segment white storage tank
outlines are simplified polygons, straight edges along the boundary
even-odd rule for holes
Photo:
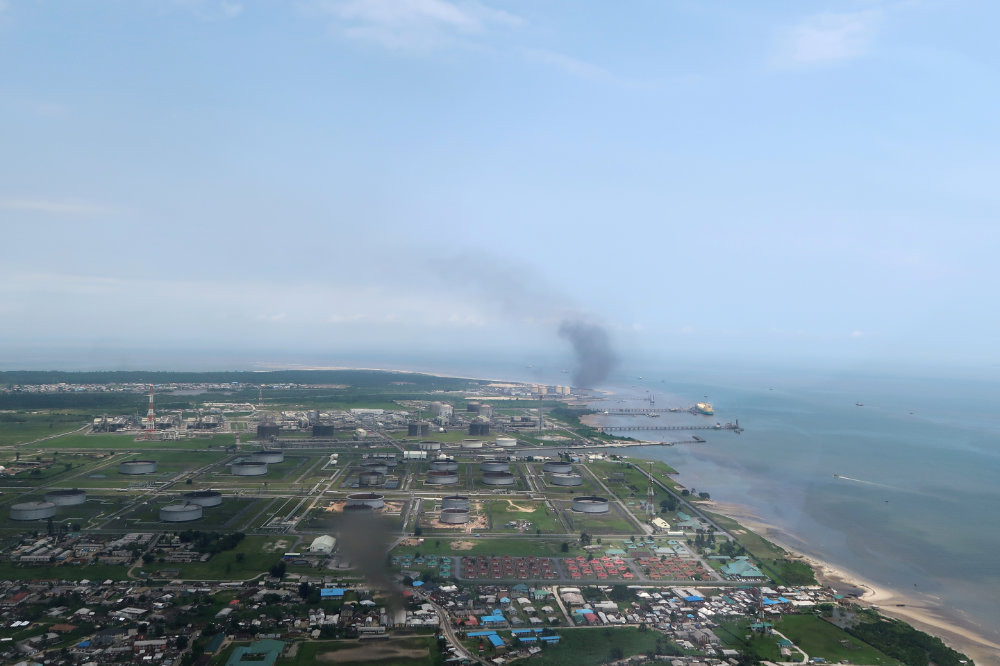
[[[509,472],[498,471],[496,472],[485,472],[482,476],[482,482],[487,485],[504,486],[514,485],[515,481],[515,478],[513,474]]]
[[[470,518],[470,509],[454,508],[449,508],[447,509],[442,509],[440,516],[440,520],[442,523],[453,524],[463,524],[469,522]]]
[[[240,476],[259,476],[266,475],[268,470],[268,463],[251,461],[243,461],[231,464],[231,471],[233,475]]]
[[[448,485],[458,483],[459,477],[457,471],[431,470],[426,474],[425,483],[433,485]]]
[[[388,467],[386,463],[378,461],[365,461],[360,464],[360,467],[363,472],[371,472],[384,475],[388,473]]]
[[[384,508],[384,495],[373,493],[355,493],[347,496],[345,505],[345,509],[349,510],[356,508],[364,507],[370,509],[380,509]]]
[[[573,470],[571,463],[558,461],[549,461],[544,463],[543,468],[544,472],[550,473],[567,474],[571,473]]]
[[[583,513],[605,513],[609,511],[609,499],[598,496],[583,496],[572,499],[572,510]]]
[[[429,463],[429,469],[433,471],[445,471],[454,472],[458,470],[458,463],[452,459],[442,459],[438,460],[435,460]]]
[[[151,474],[157,472],[157,462],[152,460],[133,460],[120,463],[118,470],[120,474],[133,475]]]
[[[222,494],[217,491],[205,490],[203,491],[196,491],[185,493],[182,498],[186,503],[195,504],[204,507],[212,507],[222,505]]]
[[[510,466],[509,462],[505,461],[488,460],[481,463],[480,468],[482,472],[510,472]]]
[[[264,450],[255,452],[251,454],[251,461],[269,463],[280,463],[284,461],[284,452],[279,449],[266,449]]]
[[[574,473],[569,474],[550,474],[550,483],[555,486],[581,486],[583,482],[581,475]]]
[[[359,486],[366,487],[375,487],[383,485],[385,481],[385,475],[378,472],[362,471],[359,475]]]
[[[441,505],[442,509],[450,509],[454,508],[463,509],[470,509],[470,498],[466,496],[456,495],[443,497]]]
[[[50,502],[57,506],[70,506],[82,504],[86,501],[86,492],[82,490],[73,488],[75,489],[63,489],[53,490],[46,492],[44,498],[46,502]]]
[[[502,448],[512,448],[516,447],[517,443],[517,439],[510,437],[496,437],[496,446]]]
[[[201,505],[188,502],[172,504],[161,507],[159,513],[160,522],[186,522],[196,520],[202,518],[203,514],[203,510]]]
[[[419,449],[423,451],[441,451],[441,443],[434,441],[421,441],[418,445]]]
[[[484,445],[483,441],[478,439],[464,439],[461,443],[461,448],[467,450],[473,450],[482,449]]]
[[[33,501],[15,504],[10,507],[10,519],[20,521],[27,521],[45,519],[55,516],[56,512],[56,504],[46,501]]]

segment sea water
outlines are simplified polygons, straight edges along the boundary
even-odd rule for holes
[[[679,480],[688,488],[709,492],[713,500],[741,504],[788,535],[797,550],[853,572],[881,586],[924,597],[954,619],[977,628],[986,637],[1000,642],[1000,568],[996,565],[1000,547],[1000,423],[998,386],[985,382],[841,375],[759,376],[741,381],[669,381],[648,377],[614,389],[612,398],[593,404],[600,409],[649,405],[650,394],[658,407],[688,407],[701,400],[714,403],[715,416],[666,413],[659,418],[601,416],[605,423],[652,425],[704,425],[738,420],[745,432],[697,431],[708,443],[621,449],[622,454],[665,461],[680,471]],[[684,432],[621,432],[645,440],[690,438]]]

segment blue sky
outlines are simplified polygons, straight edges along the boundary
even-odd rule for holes
[[[993,3],[969,1],[754,2],[493,0],[93,1],[0,0],[0,215],[5,237],[0,275],[0,363],[40,362],[58,350],[183,349],[312,353],[544,353],[564,347],[555,332],[566,316],[604,324],[626,359],[715,358],[955,366],[997,363],[998,58],[993,31],[999,12]]]

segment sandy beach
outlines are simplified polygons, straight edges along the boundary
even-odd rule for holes
[[[972,658],[978,666],[1000,666],[1000,645],[982,636],[974,622],[957,609],[943,608],[932,599],[922,595],[883,588],[854,573],[813,556],[804,555],[795,543],[798,539],[779,528],[764,522],[747,507],[734,504],[709,501],[698,504],[705,509],[729,517],[787,551],[791,557],[805,561],[814,569],[818,582],[845,594],[860,593],[860,603],[877,607],[882,614],[902,620],[927,633],[941,638],[948,645]]]

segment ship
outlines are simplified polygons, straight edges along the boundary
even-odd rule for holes
[[[697,413],[707,415],[714,415],[714,409],[712,403],[702,402],[698,402],[693,410]]]

